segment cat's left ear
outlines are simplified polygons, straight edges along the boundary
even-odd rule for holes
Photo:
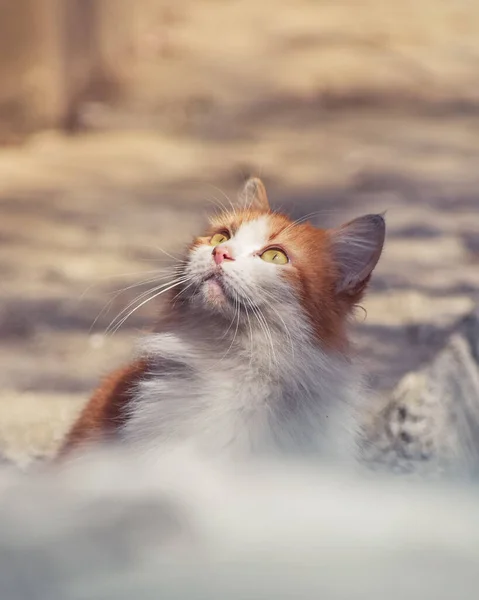
[[[356,219],[331,232],[332,249],[335,262],[339,271],[336,289],[337,293],[341,293],[351,296],[356,296],[363,292],[381,255],[385,238],[385,221],[383,215],[371,214]]]
[[[258,178],[254,177],[247,180],[240,195],[240,201],[243,208],[262,211],[269,211],[270,207],[265,187],[262,181]]]

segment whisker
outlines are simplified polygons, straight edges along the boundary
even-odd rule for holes
[[[260,307],[256,307],[256,309],[263,322],[264,326],[266,330],[271,347],[271,355],[274,361],[274,363],[278,364],[276,357],[276,355],[273,338],[272,336],[271,329],[269,325],[265,316]]]
[[[166,263],[170,265],[171,265],[171,260],[168,256],[168,258],[148,257],[140,257],[136,259],[142,262],[159,263]],[[175,263],[184,264],[185,264],[189,261],[183,259],[175,258]]]
[[[290,347],[291,347],[292,356],[294,359],[294,346],[292,337],[290,331],[281,315],[278,310],[276,310],[272,304],[268,304],[268,308],[272,310],[280,320],[284,330],[289,340]],[[265,290],[262,290],[263,295],[270,299],[274,302],[278,299],[271,293]]]
[[[250,353],[249,351],[250,356],[249,365],[249,369],[251,369],[252,362],[253,358],[253,334],[251,322],[248,311],[247,309],[245,312],[247,318],[249,331],[250,345]],[[247,299],[246,302],[248,302]]]
[[[295,226],[303,223],[312,217],[320,215],[334,215],[342,213],[344,214],[345,211],[341,209],[320,209],[309,213],[291,222],[283,231],[283,233],[287,231]]]
[[[236,326],[231,343],[225,353],[222,357],[219,362],[221,362],[228,354],[233,346],[237,336],[239,325],[239,321],[240,311],[239,304],[236,298],[235,299],[235,312],[232,320],[230,326],[229,325],[227,332],[230,329],[235,319],[236,321]]]
[[[256,318],[271,348],[271,353],[269,357],[270,361],[270,368],[271,370],[272,364],[277,363],[273,340],[271,334],[270,329],[264,316],[258,307],[256,307],[250,299],[247,299],[248,304]]]
[[[182,294],[193,285],[195,284],[195,281],[191,281],[191,283],[190,283],[181,290],[180,291],[178,294],[176,294],[172,300],[173,305],[177,304],[176,303],[176,301],[181,295]]]
[[[139,275],[144,275],[152,273],[160,273],[159,269],[151,269],[153,270],[135,272],[118,274],[101,277],[97,278],[96,282],[91,284],[80,294],[79,299],[81,301],[91,289],[109,280],[122,278],[125,277],[135,277]]]
[[[174,274],[170,273],[159,277],[152,278],[138,282],[129,286],[111,292],[112,296],[105,304],[96,317],[90,327],[89,332],[91,333],[92,330],[100,317],[107,312],[109,308],[119,295],[131,289],[145,285],[149,283],[153,283],[161,281],[163,279],[170,278]]]
[[[239,318],[240,312],[239,307],[239,303],[235,295],[234,299],[235,307],[234,314],[227,330],[221,337],[223,339],[231,328],[236,319],[236,326],[231,343],[230,344],[226,351],[217,362],[214,363],[210,370],[217,368],[218,364],[222,362],[226,357],[229,353],[234,344],[236,339],[239,326]]]
[[[162,280],[169,278],[173,275],[178,275],[181,273],[173,273],[172,272],[162,275],[138,282],[117,290],[113,290],[109,293],[113,293],[116,295],[142,285],[145,285],[149,283],[153,283],[157,281],[159,282]]]
[[[112,334],[116,333],[119,329],[126,321],[133,314],[143,306],[152,300],[156,298],[165,293],[171,289],[183,283],[183,279],[170,285],[164,289],[162,289],[152,296],[146,299],[137,306],[135,307],[124,317],[121,320],[115,327],[110,330]]]
[[[165,254],[167,256],[177,262],[183,260],[176,257],[159,246],[155,245],[154,248]],[[183,262],[186,262],[184,259]]]
[[[205,198],[206,201],[209,202],[215,206],[218,211],[224,212],[228,213],[229,212],[225,204],[215,196],[211,197],[213,198]]]
[[[212,184],[208,184],[214,189],[221,193],[230,205],[233,213],[235,216],[237,215],[235,206],[227,194],[222,190],[218,187]],[[227,212],[229,211],[224,211]]]
[[[171,284],[175,284],[183,282],[186,278],[182,277],[180,278],[171,280],[165,283],[159,285],[142,293],[138,296],[132,301],[115,317],[107,328],[105,332],[107,334],[111,331],[117,331],[116,324],[129,309],[136,303],[144,298],[150,294],[162,289]],[[138,307],[133,310],[134,313],[136,311]],[[129,317],[133,313],[129,313]]]
[[[233,291],[234,295],[233,299],[234,305],[234,314],[232,319],[228,327],[220,338],[224,339],[230,330],[236,317],[236,312],[239,307],[239,304],[236,295]]]

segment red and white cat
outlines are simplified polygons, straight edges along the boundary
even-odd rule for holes
[[[362,297],[382,250],[385,234],[385,222],[381,215],[366,215],[336,229],[319,229],[304,221],[295,221],[271,210],[263,184],[257,178],[247,181],[237,207],[212,219],[209,230],[193,242],[172,283],[168,302],[153,332],[143,341],[138,360],[106,379],[88,403],[67,438],[62,454],[85,442],[114,438],[145,451],[157,450],[171,443],[185,443],[214,454],[231,453],[236,456],[267,452],[318,453],[322,455],[354,457],[357,450],[358,423],[357,414],[363,395],[362,377],[352,358],[347,333],[348,317]]]

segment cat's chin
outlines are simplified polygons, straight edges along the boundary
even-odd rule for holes
[[[220,278],[213,276],[206,279],[203,282],[201,286],[200,292],[203,301],[207,308],[219,311],[223,313],[228,313],[232,307],[232,301],[228,294],[226,289]]]
[[[211,278],[204,283],[204,292],[207,300],[215,304],[219,304],[221,305],[228,301],[223,287],[217,279]]]

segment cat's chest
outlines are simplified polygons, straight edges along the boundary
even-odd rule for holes
[[[141,383],[131,408],[130,415],[122,434],[129,440],[143,445],[156,447],[164,442],[191,441],[211,449],[235,446],[240,450],[260,449],[274,445],[278,422],[282,417],[282,407],[286,408],[290,403],[291,392],[283,383],[277,372],[272,373],[250,365],[235,364],[230,362],[195,370],[186,367],[155,374]]]
[[[269,405],[279,405],[287,392],[278,374],[238,364],[226,363],[212,366],[207,364],[193,370],[187,366],[179,367],[176,372],[163,372],[155,373],[140,385],[135,402],[138,412],[147,409],[156,415],[155,423],[168,424],[181,421],[186,422],[200,418],[211,420],[222,417],[247,413],[259,412]]]
[[[206,360],[195,355],[191,361],[172,358],[158,360],[138,388],[130,408],[129,417],[121,432],[125,440],[147,449],[158,449],[169,443],[186,442],[213,452],[222,452],[226,449],[235,455],[290,448],[296,451],[305,448],[322,448],[326,439],[337,436],[332,425],[338,422],[336,416],[345,406],[344,385],[335,383],[336,377],[330,369],[326,369],[324,360],[311,354],[294,363],[290,360],[274,364],[262,362],[253,356],[246,359],[233,355],[226,360]]]

